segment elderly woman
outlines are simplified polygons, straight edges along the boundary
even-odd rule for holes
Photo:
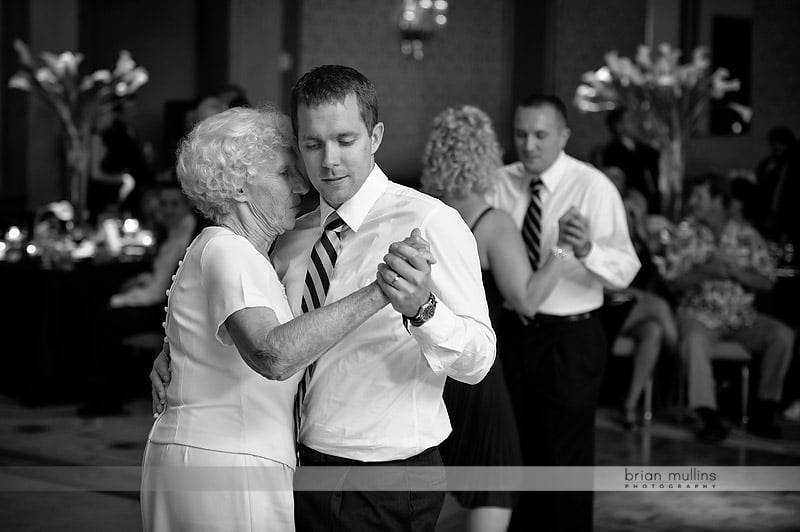
[[[492,186],[495,173],[501,166],[501,150],[489,117],[478,108],[467,105],[447,108],[435,118],[423,159],[422,187],[424,191],[439,198],[457,210],[472,230],[478,247],[490,316],[495,330],[503,330],[499,321],[504,301],[524,317],[533,316],[554,285],[551,281],[558,272],[560,260],[551,256],[533,273],[521,235],[510,215],[487,204],[483,196]],[[522,464],[517,428],[507,387],[501,369],[496,364],[480,384],[471,387],[448,379],[443,393],[454,431],[440,447],[445,466],[513,466]],[[457,500],[468,509],[468,529],[478,531],[506,530],[518,494],[506,492],[460,492],[453,493]],[[498,343],[498,359],[501,355],[502,343]]]
[[[375,282],[334,303],[294,319],[281,284],[267,255],[276,237],[294,226],[301,195],[309,190],[305,179],[296,172],[290,119],[271,106],[260,110],[234,108],[213,116],[198,124],[182,143],[178,154],[177,173],[185,194],[218,226],[206,228],[190,245],[168,292],[168,309],[165,326],[171,356],[172,380],[167,392],[166,409],[155,421],[145,450],[141,498],[145,531],[194,530],[294,530],[292,476],[296,462],[293,405],[302,370],[322,353],[389,302]]]

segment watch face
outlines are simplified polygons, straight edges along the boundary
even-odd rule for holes
[[[420,308],[417,316],[411,320],[412,325],[419,326],[428,321],[434,316],[436,305],[436,300],[432,293],[429,298]]]

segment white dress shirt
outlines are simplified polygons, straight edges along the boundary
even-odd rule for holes
[[[169,292],[166,334],[170,345],[172,378],[167,391],[167,408],[155,422],[150,439],[154,443],[178,444],[216,451],[253,455],[273,460],[294,468],[296,463],[293,410],[294,398],[302,371],[283,382],[271,381],[258,374],[243,361],[224,325],[226,319],[236,311],[251,307],[267,307],[273,310],[281,324],[293,318],[284,290],[269,261],[247,240],[222,227],[210,227],[203,230],[186,252]]]
[[[434,317],[420,327],[410,327],[411,335],[403,326],[401,315],[388,304],[316,361],[315,370],[305,398],[299,442],[325,454],[371,462],[406,459],[442,442],[452,430],[442,397],[445,379],[449,376],[463,382],[478,383],[487,373],[495,359],[495,335],[490,323],[475,239],[457,212],[436,199],[392,182],[376,165],[357,193],[336,211],[347,224],[325,303],[333,302],[372,282],[391,242],[403,240],[418,226],[438,262],[432,266],[431,289],[438,301]],[[319,208],[299,219],[296,228],[278,239],[272,258],[277,272],[285,284],[291,308],[299,315],[305,275],[311,250],[323,230],[323,221],[333,209],[322,200]]]
[[[568,259],[553,291],[538,309],[540,313],[556,315],[571,315],[595,310],[603,305],[603,285],[613,288],[625,288],[632,280],[641,266],[629,237],[626,217],[621,197],[611,181],[597,169],[562,152],[552,165],[541,174],[542,223],[541,248],[545,254],[558,242],[558,220],[571,206],[575,206],[581,214],[589,219],[591,250],[584,258],[578,259],[571,255]],[[521,162],[502,167],[498,172],[495,188],[487,194],[487,201],[493,206],[509,212],[520,229],[532,196],[529,187],[532,175],[526,172]]]

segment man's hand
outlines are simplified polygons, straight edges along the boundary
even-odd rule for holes
[[[422,238],[419,229],[415,228],[407,239],[389,245],[389,252],[384,258],[384,262],[378,266],[377,282],[390,301],[394,309],[406,316],[412,317],[416,315],[420,306],[426,302],[430,294],[430,266],[436,262],[430,250],[429,243]]]
[[[164,411],[166,399],[166,388],[169,384],[171,379],[170,360],[170,348],[168,343],[164,343],[163,348],[154,361],[152,369],[149,376],[151,381],[152,406],[154,415],[159,414]]]
[[[570,245],[573,249],[574,255],[578,258],[583,258],[591,251],[590,230],[590,223],[588,218],[580,214],[577,209],[573,205],[559,220],[559,243]]]

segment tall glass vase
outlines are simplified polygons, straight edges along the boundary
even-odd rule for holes
[[[683,185],[685,170],[685,142],[680,134],[676,134],[661,148],[659,156],[659,188],[662,197],[661,206],[662,213],[672,221],[678,221],[682,214],[682,206]]]
[[[87,208],[87,189],[89,173],[89,151],[86,138],[81,134],[70,134],[67,139],[65,168],[66,188],[67,197],[74,207],[76,223],[82,222]]]

